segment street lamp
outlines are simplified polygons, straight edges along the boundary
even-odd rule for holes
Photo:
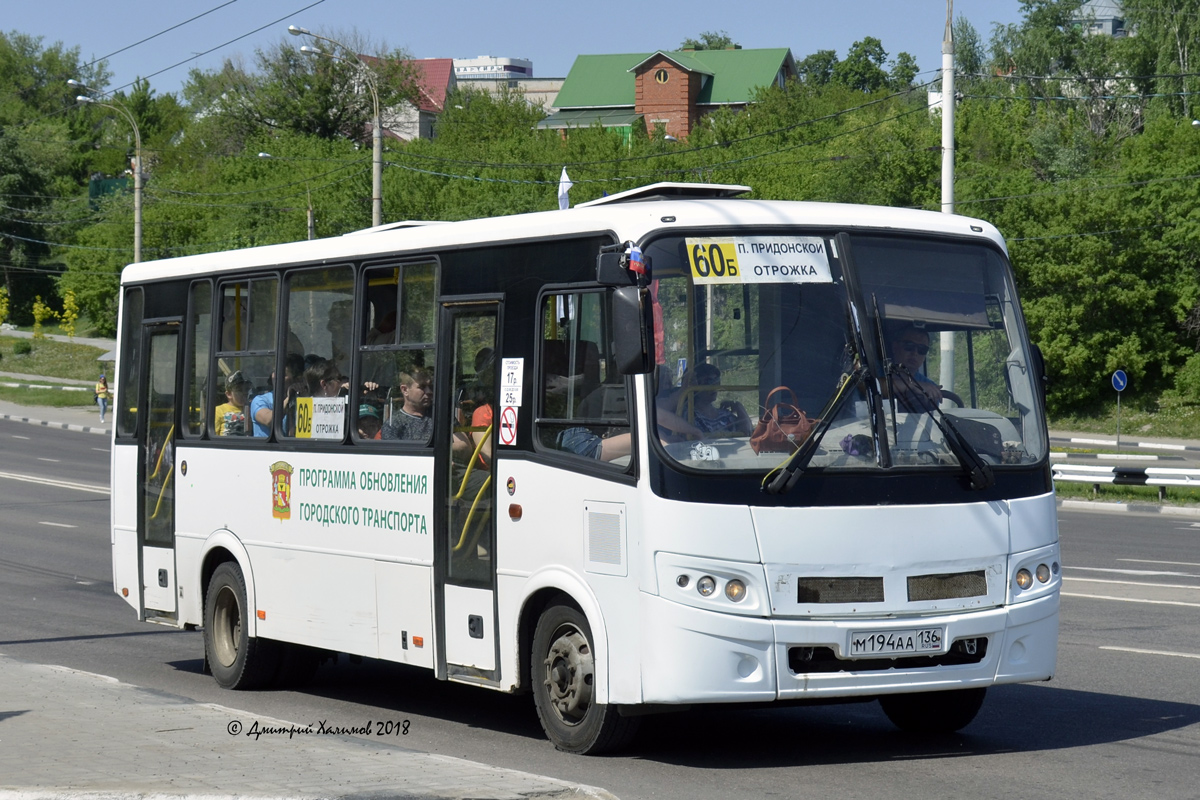
[[[135,139],[135,162],[133,171],[134,183],[134,263],[140,263],[142,247],[142,147],[139,127],[133,115],[126,106],[110,96],[107,103],[97,99],[90,94],[101,94],[73,78],[67,81],[69,86],[90,93],[76,96],[77,103],[102,106],[118,112],[131,124]]]
[[[306,192],[307,198],[307,238],[311,240],[315,239],[315,220],[311,197],[311,191],[308,184],[308,180],[305,179]],[[261,159],[274,159],[274,156],[265,152],[259,152],[257,156]]]
[[[291,24],[287,31],[294,36],[307,36],[330,43],[354,55],[352,60],[308,46],[301,47],[300,51],[310,56],[331,58],[342,62],[355,64],[360,68],[372,95],[374,115],[373,121],[372,210],[372,226],[376,227],[382,224],[382,127],[379,100],[375,75],[355,50],[338,41]]]

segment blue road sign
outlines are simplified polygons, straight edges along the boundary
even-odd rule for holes
[[[1126,374],[1123,370],[1119,369],[1112,374],[1112,384],[1114,389],[1119,393],[1127,386],[1128,382]]]

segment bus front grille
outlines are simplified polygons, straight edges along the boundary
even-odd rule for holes
[[[953,599],[986,596],[988,592],[986,576],[983,570],[969,572],[912,576],[907,578],[908,600],[912,602]]]
[[[798,582],[797,602],[801,604],[828,604],[884,602],[883,577],[799,577]]]

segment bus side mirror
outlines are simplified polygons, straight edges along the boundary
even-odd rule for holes
[[[648,290],[634,286],[624,286],[613,289],[613,354],[618,372],[622,374],[644,374],[652,371],[654,350],[653,316]]]
[[[1032,376],[1042,394],[1043,403],[1045,401],[1046,391],[1049,382],[1045,372],[1045,364],[1042,352],[1038,345],[1030,343]]]

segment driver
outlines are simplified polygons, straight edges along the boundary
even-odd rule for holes
[[[899,329],[892,337],[890,346],[892,359],[895,365],[905,368],[898,371],[901,381],[897,388],[902,400],[908,401],[905,395],[911,396],[914,391],[920,391],[936,405],[940,403],[943,396],[940,386],[934,382],[922,371],[929,348],[930,338],[928,332],[911,325]],[[913,405],[907,401],[905,405]],[[912,410],[925,410],[918,408]]]

